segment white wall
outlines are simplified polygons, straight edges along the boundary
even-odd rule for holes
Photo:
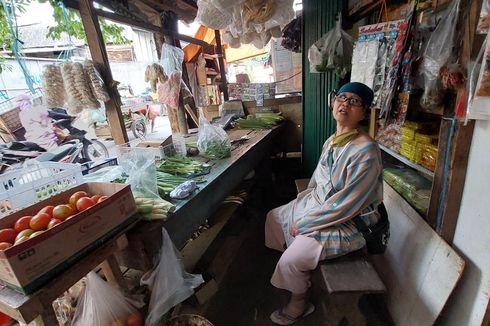
[[[481,325],[489,302],[490,290],[490,204],[489,199],[490,187],[490,121],[477,121],[475,127],[470,153],[466,178],[461,207],[455,234],[453,247],[465,258],[466,266],[462,278],[447,306],[442,320],[444,325]]]

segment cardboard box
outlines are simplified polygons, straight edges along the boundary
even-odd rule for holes
[[[92,195],[98,194],[110,196],[108,199],[78,214],[33,238],[0,252],[0,282],[10,287],[26,294],[32,293],[54,277],[61,273],[91,251],[99,247],[129,225],[140,218],[136,213],[136,205],[129,185],[100,183],[85,183],[5,217],[0,220],[0,228],[12,227],[16,220],[25,215],[35,215],[39,210],[47,205],[56,205],[68,203],[69,198],[74,192],[82,190]]]

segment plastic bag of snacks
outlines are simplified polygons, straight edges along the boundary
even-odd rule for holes
[[[421,101],[421,105],[428,110],[437,108],[442,105],[444,94],[440,77],[444,77],[448,85],[462,83],[463,77],[460,76],[460,70],[453,64],[457,59],[454,52],[454,49],[461,39],[462,33],[457,29],[458,23],[461,13],[461,0],[454,0],[447,14],[439,23],[429,39],[424,55],[423,67],[424,81],[424,91]],[[453,79],[451,72],[456,73]]]
[[[78,304],[72,324],[74,326],[85,326],[89,325],[94,326],[125,325],[144,326],[143,319],[139,312],[134,308],[119,290],[111,286],[103,280],[94,272],[90,272],[87,276],[86,288]]]

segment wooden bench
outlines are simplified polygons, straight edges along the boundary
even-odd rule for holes
[[[365,325],[366,321],[359,308],[359,302],[362,296],[368,294],[382,294],[386,292],[386,288],[370,261],[368,256],[364,251],[360,250],[341,257],[321,262],[312,274],[312,280],[313,284],[319,285],[319,288],[328,293],[328,301],[321,305],[326,310],[325,314],[328,316],[329,320],[326,324],[337,325],[342,321],[347,321],[349,325]],[[298,193],[306,189],[310,179],[297,179],[295,182]]]

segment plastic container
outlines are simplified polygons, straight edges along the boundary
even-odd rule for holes
[[[178,155],[186,156],[187,152],[184,138],[181,134],[175,133],[176,134],[172,134],[172,140],[175,151]]]
[[[0,188],[0,217],[6,216],[18,210],[31,205],[83,183],[81,165],[75,164],[52,162],[40,162],[32,165],[28,165],[22,169],[6,173],[0,176],[1,187]]]

